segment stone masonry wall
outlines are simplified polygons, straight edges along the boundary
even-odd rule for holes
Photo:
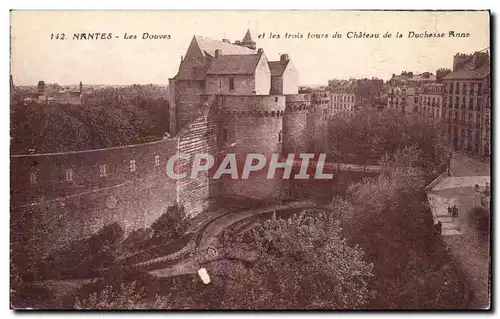
[[[80,238],[91,234],[106,224],[117,222],[127,231],[149,226],[176,198],[176,185],[167,178],[165,169],[167,160],[175,153],[177,139],[171,139],[149,143],[104,149],[74,152],[28,155],[11,155],[11,220],[13,224],[30,222],[25,227],[32,227],[36,229],[51,229],[50,236],[46,241],[48,245],[56,245],[62,241]]]

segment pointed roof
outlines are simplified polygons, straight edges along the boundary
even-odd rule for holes
[[[280,61],[270,61],[268,62],[271,73],[271,76],[281,76],[287,67],[290,60],[287,60],[287,61],[283,63]]]
[[[215,57],[215,49],[220,49],[223,55],[236,55],[251,54],[255,54],[257,51],[245,47],[233,44],[204,37],[196,35],[195,34],[194,38],[200,49],[204,55],[208,54],[210,56]]]
[[[249,29],[247,29],[247,31],[242,41],[244,43],[249,43],[254,42],[253,40]]]

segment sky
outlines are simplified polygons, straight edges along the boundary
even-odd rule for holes
[[[399,73],[403,70],[419,73],[427,71],[435,72],[438,68],[451,68],[454,53],[470,53],[490,47],[489,12],[459,11],[444,12],[440,11],[288,11],[11,11],[11,72],[15,85],[34,85],[43,79],[46,83],[77,84],[81,81],[85,84],[166,84],[177,72],[181,57],[185,53],[194,34],[216,39],[229,38],[232,42],[242,39],[248,28],[259,48],[263,48],[268,60],[279,60],[279,55],[285,52],[289,55],[298,71],[300,85],[326,85],[329,79],[367,78],[376,77],[388,80],[393,73]],[[99,33],[112,33],[112,40],[72,40],[73,34],[82,32]],[[410,31],[417,33],[446,33],[444,38],[407,38]],[[379,38],[363,39],[347,38],[347,32],[379,33]],[[143,33],[170,35],[170,39],[156,40],[142,40]],[[464,38],[448,37],[449,31],[469,33],[469,37]],[[329,38],[307,39],[308,34],[327,34]],[[65,40],[50,39],[51,35],[65,33]],[[285,38],[285,33],[302,34],[302,38]],[[124,39],[125,34],[136,35],[138,39]],[[386,32],[392,33],[392,38],[382,38]],[[270,33],[279,34],[280,38],[270,38]],[[332,38],[336,32],[342,34],[342,38]],[[403,34],[403,38],[396,38],[396,32]],[[264,38],[257,38],[265,32]]]

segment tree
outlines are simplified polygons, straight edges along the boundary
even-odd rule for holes
[[[342,230],[337,219],[331,214],[320,214],[316,216],[307,216],[304,212],[287,220],[279,219],[274,216],[255,231],[252,245],[259,255],[258,261],[249,266],[239,262],[224,261],[214,269],[216,276],[214,280],[224,287],[223,308],[272,309],[352,309],[359,308],[366,304],[372,296],[366,281],[372,276],[371,272],[373,265],[364,261],[364,252],[357,246],[351,247],[341,235]]]
[[[174,205],[168,207],[165,212],[158,219],[154,221],[150,227],[153,231],[153,237],[162,239],[169,240],[180,237],[186,231],[189,224],[187,218],[184,207],[176,202],[175,201]]]
[[[117,287],[109,286],[98,293],[94,293],[85,299],[76,298],[74,305],[75,309],[104,310],[132,310],[141,309],[145,310],[164,309],[170,309],[171,307],[167,297],[159,295],[157,295],[153,298],[148,298],[145,293],[143,288],[138,288],[135,281],[128,284],[122,284]]]
[[[398,150],[392,155],[386,154],[380,161],[380,165],[386,169],[376,178],[366,179],[350,187],[348,193],[349,201],[344,214],[345,227],[351,241],[357,243],[366,252],[368,260],[375,260],[374,277],[370,283],[377,292],[377,298],[370,306],[378,308],[437,308],[457,306],[457,299],[453,295],[459,292],[453,272],[448,269],[450,262],[446,257],[444,249],[432,234],[432,217],[426,199],[422,151],[415,145]]]

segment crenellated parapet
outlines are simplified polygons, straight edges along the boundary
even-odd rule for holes
[[[217,112],[224,114],[232,114],[237,116],[272,117],[279,117],[283,116],[285,110],[286,102],[285,96],[281,95],[266,95],[262,96],[256,95],[217,95]]]
[[[307,111],[309,107],[311,102],[310,95],[308,94],[291,94],[285,96],[286,98],[286,112],[295,111]]]

